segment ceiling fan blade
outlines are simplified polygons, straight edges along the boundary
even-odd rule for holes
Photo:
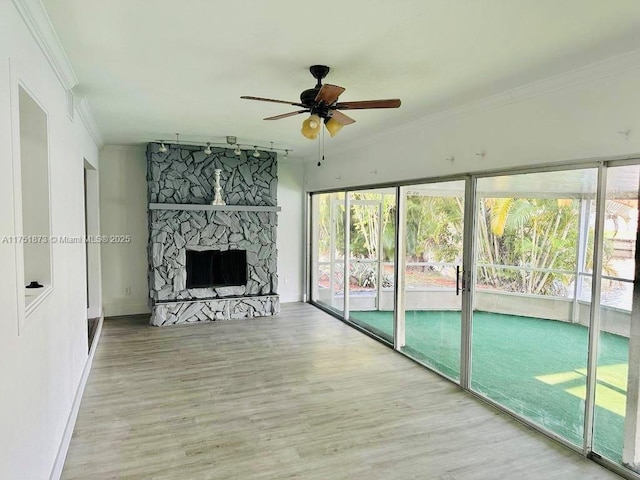
[[[300,111],[296,111],[278,115],[270,117],[264,118],[264,120],[276,120],[293,116],[310,111],[308,110],[298,110]]]
[[[336,110],[331,110],[330,114],[333,119],[342,125],[348,125],[356,122],[355,121],[355,120],[344,114],[343,113]]]
[[[364,101],[344,102],[340,102],[336,104],[335,109],[368,109],[391,108],[398,108],[401,104],[401,99],[385,99],[383,100],[370,100]]]
[[[300,103],[285,101],[279,100],[260,97],[248,96],[241,96],[240,99],[245,99],[261,101],[291,105],[296,106],[304,107],[304,105]]]
[[[316,97],[315,102],[317,103],[322,101],[327,105],[331,105],[338,99],[339,95],[345,91],[345,88],[339,86],[328,84],[324,84],[321,88]]]

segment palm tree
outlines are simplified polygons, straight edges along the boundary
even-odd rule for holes
[[[477,237],[478,283],[502,290],[541,295],[564,295],[574,277],[576,268],[580,202],[574,199],[528,198],[481,198],[478,202]],[[407,261],[457,263],[461,262],[464,205],[461,197],[439,197],[409,192],[406,198],[405,231]],[[352,200],[380,201],[382,216],[377,205],[352,203],[350,214],[351,258],[378,259],[378,251],[382,247],[383,261],[393,261],[395,245],[395,196],[376,192],[352,192]],[[320,203],[319,210],[322,237],[319,247],[325,251],[328,247],[330,198]],[[344,209],[337,217],[336,235],[344,240]],[[608,201],[607,216],[623,218],[629,214],[618,207],[610,209]],[[615,273],[607,264],[613,250],[609,242],[605,244],[605,266],[607,273]],[[593,248],[593,235],[591,232],[587,245],[587,264],[581,268],[588,268]],[[338,240],[335,247],[342,249],[343,240]]]
[[[562,271],[575,272],[577,264],[577,247],[580,212],[579,201],[570,199],[519,198],[485,198],[480,201],[478,223],[479,233],[478,256],[478,281],[494,287],[522,293],[539,294],[565,294],[567,288],[573,279],[573,275]],[[609,274],[615,274],[614,270],[608,263],[613,253],[611,241],[604,241],[604,269]],[[593,249],[593,231],[588,234],[586,258],[588,263],[580,268],[586,268],[590,265]],[[616,202],[607,201],[607,216],[622,217],[620,208],[611,208]],[[524,267],[510,269],[497,267]]]

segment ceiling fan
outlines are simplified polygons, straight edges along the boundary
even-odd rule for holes
[[[329,84],[322,85],[322,81],[330,71],[329,66],[319,65],[314,65],[309,68],[312,75],[317,81],[315,87],[303,91],[300,95],[300,102],[292,102],[252,96],[244,96],[240,98],[276,103],[282,103],[303,108],[296,111],[265,118],[264,120],[276,120],[308,112],[310,116],[303,122],[301,133],[308,139],[316,139],[320,130],[322,120],[331,137],[335,136],[344,126],[356,122],[351,118],[339,110],[398,108],[401,104],[400,99],[392,99],[346,102],[338,102],[338,97],[344,92],[345,88]]]

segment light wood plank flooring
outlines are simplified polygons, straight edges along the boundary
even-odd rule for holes
[[[617,479],[621,478],[486,405],[409,360],[307,304],[285,304],[279,317],[158,328],[146,325],[147,318],[133,317],[105,321],[62,477],[66,479],[319,479],[545,479]]]

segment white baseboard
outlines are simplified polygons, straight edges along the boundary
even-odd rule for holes
[[[89,352],[74,399],[72,406],[54,464],[49,479],[52,480],[59,480],[61,476],[77,418],[82,398],[100,337],[104,319],[104,315],[100,315],[99,319]]]
[[[288,295],[286,298],[280,297],[280,303],[282,304],[287,303],[291,303],[304,302],[304,295],[300,294],[298,295]]]
[[[143,304],[128,304],[124,305],[116,304],[104,305],[104,316],[107,317],[129,315],[150,314],[150,310],[148,305],[145,303]]]

